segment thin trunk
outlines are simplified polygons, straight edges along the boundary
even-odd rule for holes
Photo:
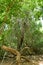
[[[24,34],[25,24],[23,24],[21,31],[21,36],[17,46],[18,51],[22,50],[21,49],[24,38]]]

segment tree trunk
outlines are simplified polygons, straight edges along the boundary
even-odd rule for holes
[[[21,36],[17,46],[18,51],[22,50],[21,49],[24,38],[24,37],[25,25],[26,24],[25,21],[22,25],[21,32]]]

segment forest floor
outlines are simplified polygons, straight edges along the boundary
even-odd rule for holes
[[[21,61],[20,65],[43,65],[43,55],[32,55],[30,56],[25,56],[31,61],[29,62],[25,61],[27,60],[21,59],[22,63]],[[14,61],[14,58],[6,58],[8,59],[0,60],[0,65],[16,65],[16,61]]]

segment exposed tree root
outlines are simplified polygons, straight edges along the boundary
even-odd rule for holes
[[[20,65],[21,59],[22,58],[26,60],[28,62],[30,62],[29,59],[28,60],[25,56],[21,56],[20,52],[15,49],[7,47],[3,45],[3,46],[0,48],[5,50],[9,52],[10,52],[15,55],[16,55],[16,59],[17,65]]]
[[[29,54],[35,54],[34,50],[32,49],[34,48],[27,47],[23,47],[25,48],[21,49],[21,55],[23,51],[28,50],[29,52]]]
[[[28,62],[29,62],[31,61],[24,56],[22,56],[20,57],[24,59]]]
[[[2,50],[3,49],[9,52],[10,52],[15,55],[16,55],[16,57],[17,65],[20,65],[20,53],[15,49],[10,48],[5,46],[2,46]]]

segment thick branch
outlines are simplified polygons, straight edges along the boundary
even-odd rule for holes
[[[3,45],[1,48],[9,52],[10,52],[15,55],[19,54],[19,52],[15,49],[10,48]]]

